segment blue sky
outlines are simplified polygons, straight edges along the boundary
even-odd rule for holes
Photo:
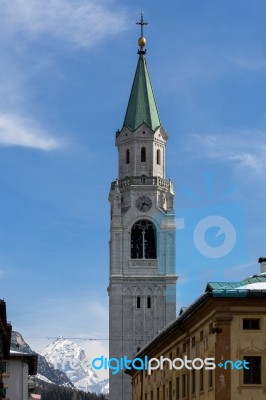
[[[0,1],[0,188],[0,269],[1,297],[7,301],[8,318],[36,351],[49,343],[52,336],[108,338],[108,261],[109,215],[108,193],[111,181],[117,177],[117,153],[114,143],[115,131],[121,128],[137,61],[138,28],[135,24],[142,9],[149,24],[146,30],[148,64],[162,123],[169,135],[167,158],[167,177],[171,176],[175,185],[177,218],[184,220],[185,228],[177,231],[178,306],[188,305],[203,291],[207,280],[237,280],[259,271],[257,259],[266,255],[265,236],[266,105],[266,52],[265,1],[230,0],[176,1],[48,0],[44,1],[24,0]],[[209,259],[196,251],[192,230],[202,218],[220,214],[231,221],[237,233],[237,245],[231,253],[221,259]],[[107,351],[107,341],[84,342],[91,356]],[[210,231],[210,239],[216,247],[223,238]]]

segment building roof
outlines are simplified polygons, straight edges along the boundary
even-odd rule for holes
[[[264,273],[260,275],[256,275],[247,278],[240,282],[209,282],[206,288],[206,292],[211,292],[215,295],[221,294],[222,292],[228,296],[232,295],[234,292],[238,296],[247,294],[247,290],[266,290],[266,277]]]
[[[148,70],[147,64],[144,53],[140,52],[139,58],[135,75],[127,108],[126,114],[123,126],[126,126],[134,132],[144,121],[154,132],[161,125],[160,119],[154,95]]]

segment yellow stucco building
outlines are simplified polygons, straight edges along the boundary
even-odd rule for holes
[[[139,351],[136,357],[146,361],[146,366],[144,370],[133,369],[125,371],[132,376],[132,400],[182,400],[186,399],[199,400],[265,400],[266,393],[266,274],[265,272],[239,282],[222,282],[208,283],[205,293],[186,309],[182,309],[178,318],[161,331],[155,338]],[[186,360],[188,368],[182,365]],[[265,259],[261,259],[263,264],[265,268]],[[146,369],[147,365],[151,367],[150,371]],[[151,358],[157,358],[152,363]]]

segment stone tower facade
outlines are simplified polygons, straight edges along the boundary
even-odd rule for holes
[[[142,36],[139,40],[139,58],[123,126],[116,134],[116,145],[118,149],[119,163],[118,179],[112,183],[109,198],[111,207],[110,246],[109,316],[109,358],[119,358],[126,356],[130,359],[167,324],[176,317],[176,287],[175,254],[175,224],[173,204],[174,198],[173,181],[165,179],[166,145],[167,135],[161,124],[148,71],[144,48],[145,40]],[[110,400],[131,400],[131,379],[122,371],[114,376],[110,370]],[[141,28],[145,24],[141,17]]]

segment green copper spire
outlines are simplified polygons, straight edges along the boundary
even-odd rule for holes
[[[146,50],[143,50],[147,40],[143,36],[143,26],[148,24],[143,21],[143,14],[141,14],[141,21],[136,24],[141,25],[141,36],[138,41],[140,48],[138,52],[139,54],[139,59],[127,108],[124,125],[134,131],[144,122],[153,130],[161,126],[159,115],[152,87],[145,56]]]

